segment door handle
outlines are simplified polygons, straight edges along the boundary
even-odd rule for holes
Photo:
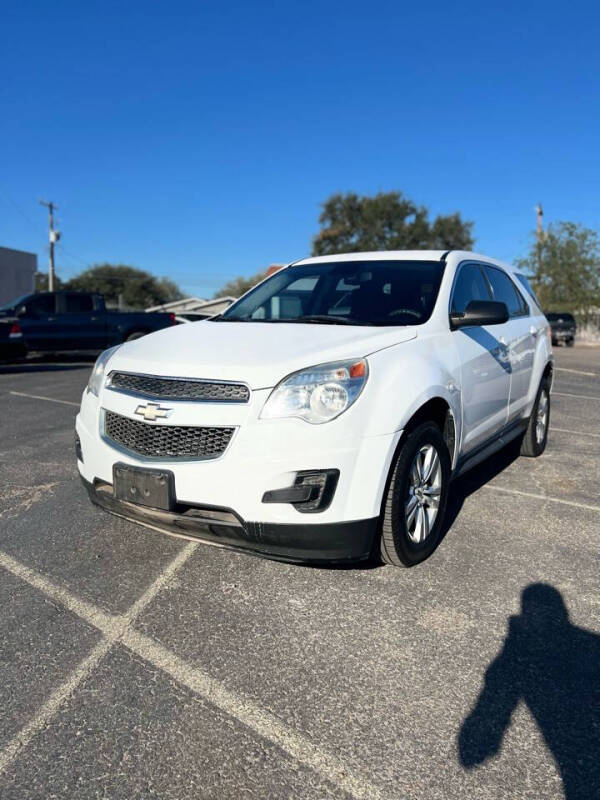
[[[51,322],[56,320],[57,319],[53,316],[49,316],[47,319],[47,321]]]
[[[532,325],[529,330],[531,337],[532,335],[535,339],[539,333],[539,330],[537,329]]]

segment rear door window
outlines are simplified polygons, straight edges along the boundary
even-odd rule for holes
[[[65,313],[82,313],[91,312],[94,310],[93,303],[93,299],[91,295],[87,294],[71,293],[67,293],[65,296]]]
[[[514,284],[505,272],[500,269],[486,265],[484,268],[486,275],[491,286],[494,300],[500,302],[504,302],[507,306],[510,319],[525,316],[529,313],[529,309],[524,299]]]

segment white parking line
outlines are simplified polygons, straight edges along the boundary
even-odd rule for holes
[[[42,396],[16,391],[11,390],[9,393],[16,396],[21,396],[33,399],[43,400],[56,403],[79,407],[80,403]]]
[[[133,628],[128,627],[121,642],[135,653],[192,691],[291,755],[294,759],[308,767],[355,798],[362,800],[384,800],[383,793],[357,773],[353,774],[347,765],[303,735],[296,732],[270,712],[260,707],[249,699],[229,690],[202,670],[191,665],[163,646]]]
[[[540,500],[557,503],[593,511],[600,512],[600,506],[598,506],[570,501],[541,494],[530,493],[498,486],[491,484],[486,484],[481,488],[530,498]]]
[[[552,391],[552,395],[564,396],[566,397],[586,399],[600,401],[600,396],[591,396],[578,394],[574,394],[561,392]]]
[[[600,434],[596,434],[582,431],[576,431],[554,427],[550,426],[549,430],[554,432],[558,432],[587,437],[600,438]]]
[[[60,603],[85,621],[102,631],[104,637],[78,665],[61,685],[53,691],[48,699],[34,716],[8,743],[0,752],[0,774],[4,771],[13,760],[38,732],[44,728],[81,683],[85,680],[117,641],[121,639],[128,628],[135,619],[167,583],[173,575],[186,561],[197,547],[197,543],[188,543],[124,616],[110,616],[86,601],[76,597],[66,590],[54,584],[46,578],[7,555],[0,552],[0,566]]]
[[[115,643],[117,636],[104,638],[95,646],[87,657],[83,659],[71,673],[65,682],[55,690],[37,713],[8,743],[0,753],[0,773],[1,775],[23,748],[27,746],[33,737],[48,724],[51,719],[73,692],[88,676]]]
[[[597,373],[567,368],[554,367],[554,371],[559,371],[593,377],[598,377]]]
[[[142,611],[198,546],[196,541],[187,545],[136,603],[122,616],[107,614],[92,604],[72,594],[39,573],[0,551],[0,566],[59,603],[103,633],[103,638],[72,672],[64,683],[56,689],[31,721],[24,726],[0,752],[0,774],[37,733],[48,724],[63,704],[89,675],[117,641],[214,706],[225,712],[259,735],[282,749],[295,759],[358,800],[385,800],[385,795],[357,772],[353,773],[341,760],[293,729],[248,698],[231,691],[204,671],[189,664],[167,648],[134,629],[132,624]]]

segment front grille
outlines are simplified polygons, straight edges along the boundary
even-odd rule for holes
[[[143,375],[123,372],[116,372],[111,375],[109,384],[111,388],[150,397],[169,400],[179,399],[212,402],[246,403],[249,399],[250,393],[248,387],[243,384],[214,381],[194,380]]]
[[[104,436],[130,451],[147,457],[177,459],[213,459],[221,455],[226,449],[234,432],[235,427],[203,427],[160,425],[134,420],[110,411],[105,411],[104,426]]]

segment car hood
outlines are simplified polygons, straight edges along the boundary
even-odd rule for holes
[[[167,376],[230,380],[244,382],[254,389],[272,387],[290,373],[317,364],[346,359],[359,358],[416,337],[415,327],[372,327],[291,323],[224,322],[200,321],[162,330],[123,345],[109,361],[108,371],[119,370]]]

